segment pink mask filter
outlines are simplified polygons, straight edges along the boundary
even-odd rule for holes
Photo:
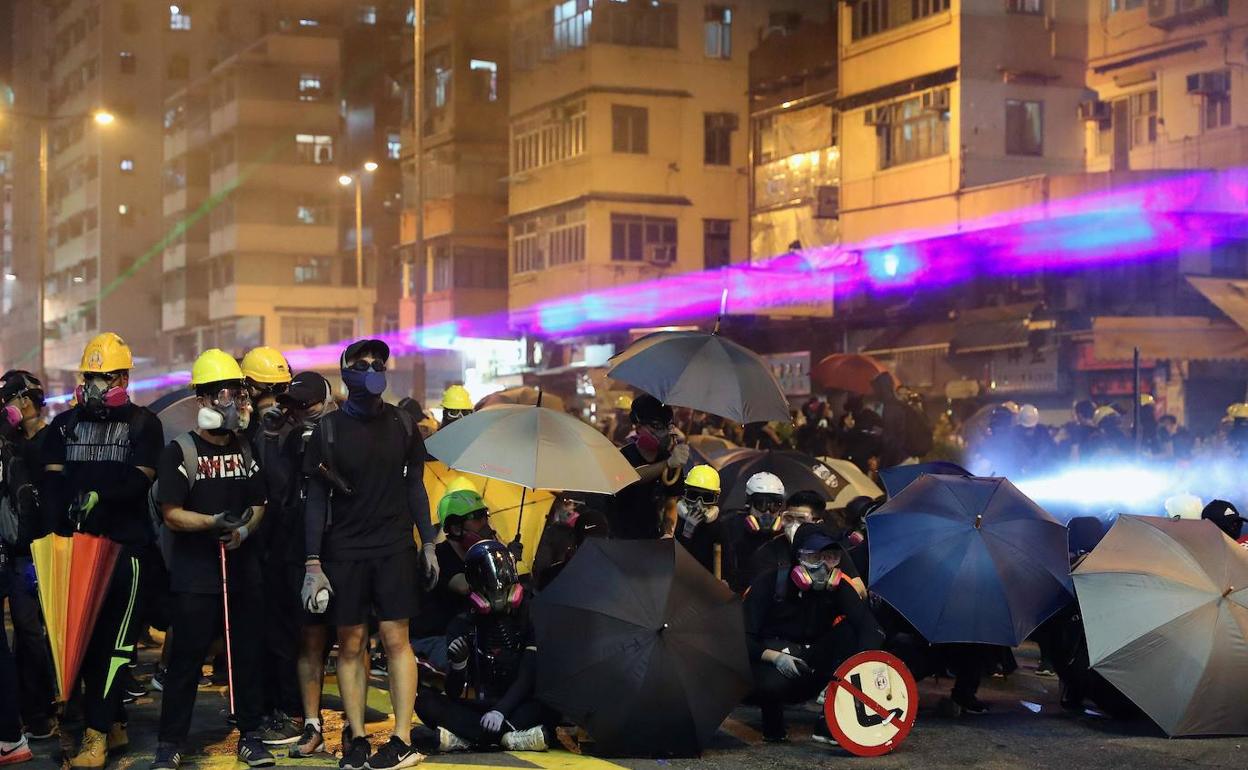
[[[3,407],[4,418],[7,424],[11,427],[16,428],[22,424],[22,414],[18,407],[11,405]]]

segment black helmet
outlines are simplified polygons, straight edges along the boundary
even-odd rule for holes
[[[634,399],[630,411],[630,417],[633,424],[652,423],[670,424],[673,419],[673,409],[669,406],[665,405],[652,395],[643,394]]]
[[[465,576],[471,591],[470,598],[475,608],[480,612],[503,611],[518,604],[523,595],[519,583],[518,573],[514,558],[506,546],[495,540],[483,540],[473,545],[464,556]]]

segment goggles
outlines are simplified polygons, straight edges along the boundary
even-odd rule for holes
[[[84,373],[83,378],[84,382],[96,382],[111,386],[114,383],[119,380],[123,373],[119,371],[105,373],[93,372]]]
[[[261,395],[280,395],[286,393],[289,388],[289,383],[282,382],[280,383],[262,383],[249,380],[248,383],[249,388],[255,391]]]
[[[809,569],[817,569],[822,566],[826,566],[829,570],[835,568],[840,564],[840,555],[838,551],[834,549],[828,549],[821,551],[816,551],[800,550],[798,553],[798,560],[801,565]]]
[[[683,495],[685,500],[692,503],[699,502],[708,506],[716,504],[719,496],[717,492],[696,488],[686,488]]]
[[[474,410],[443,409],[443,419],[461,419],[472,414]]]
[[[251,404],[251,397],[245,388],[240,387],[222,388],[213,399],[213,404],[220,407],[228,407],[235,404],[241,408]]]
[[[757,510],[773,513],[777,513],[785,508],[785,500],[782,495],[763,493],[757,493],[749,496],[748,500],[749,504]]]

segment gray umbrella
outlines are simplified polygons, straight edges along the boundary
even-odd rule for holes
[[[564,490],[613,494],[639,479],[638,475],[615,446],[594,428],[572,416],[542,407],[507,404],[487,407],[440,429],[427,442],[428,452],[451,468],[521,485],[529,489]]]
[[[743,424],[773,421],[789,421],[789,406],[783,391],[767,363],[754,352],[716,333],[674,331],[654,333],[641,338],[611,360],[610,378],[632,385],[654,396],[668,405],[686,407],[723,417]]]
[[[1097,547],[1074,571],[1073,578],[1083,617],[1091,666],[1140,707],[1170,736],[1248,734],[1248,711],[1243,700],[1248,674],[1248,553],[1208,521],[1122,515]]]

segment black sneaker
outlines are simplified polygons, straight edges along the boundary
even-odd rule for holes
[[[811,741],[824,746],[834,747],[838,745],[837,741],[831,734],[825,719],[819,719],[812,732]]]
[[[132,679],[124,688],[122,700],[124,704],[130,704],[135,702],[140,697],[147,695],[148,691],[145,687],[136,681]]]
[[[389,741],[368,759],[367,766],[368,770],[399,770],[417,765],[425,759],[424,755],[415,751],[396,736],[392,736]]]
[[[262,742],[267,746],[278,746],[294,744],[299,741],[303,732],[293,719],[282,712],[278,711],[274,713],[271,719],[263,726],[259,732]]]
[[[237,751],[237,759],[251,767],[270,767],[276,764],[275,756],[265,747],[259,736],[259,732],[254,732],[242,737],[239,741]]]
[[[165,744],[161,744],[157,747],[153,761],[149,765],[150,770],[178,770],[181,762],[181,756],[179,751],[176,746]]]
[[[151,677],[151,684],[153,689],[162,693],[164,689],[165,678],[167,675],[167,669],[158,667]]]
[[[305,722],[302,734],[295,744],[289,749],[288,757],[297,759],[310,757],[325,751],[325,742],[321,730],[314,724]]]
[[[344,749],[339,765],[340,770],[368,770],[371,747],[366,737],[354,737]]]
[[[953,698],[953,702],[959,706],[964,714],[971,714],[978,715],[987,713],[989,709],[987,705],[974,696]]]
[[[1052,677],[1056,676],[1056,673],[1050,664],[1042,660],[1038,665],[1035,671],[1035,676],[1046,677]]]

